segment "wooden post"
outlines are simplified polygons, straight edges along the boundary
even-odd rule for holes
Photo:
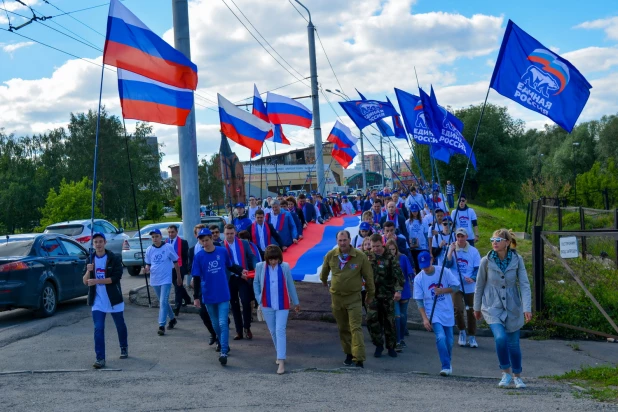
[[[558,230],[561,231],[563,230],[562,215],[562,210],[559,203],[558,204]]]
[[[545,212],[545,208],[544,207],[546,202],[545,201],[545,197],[542,197],[541,200],[541,227],[544,227]]]
[[[532,228],[533,234],[532,238],[533,242],[532,259],[533,257],[533,270],[535,306],[535,312],[541,312],[544,308],[544,290],[545,286],[544,277],[544,246],[542,236],[542,226],[535,226]]]
[[[580,230],[583,230],[582,231],[586,230],[585,225],[585,220],[584,211],[582,206],[579,206],[580,222]],[[586,237],[582,235],[581,239],[582,251],[582,259],[586,261],[586,254],[587,250],[586,245]]]

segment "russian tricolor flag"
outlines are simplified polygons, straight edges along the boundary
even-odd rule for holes
[[[153,32],[122,4],[117,0],[111,0],[110,5],[107,26],[107,32],[104,52],[103,63],[130,71],[160,82],[183,89],[195,90],[198,82],[197,71],[197,66],[193,63],[182,53],[174,48]]]
[[[267,113],[266,107],[261,97],[256,85],[254,83],[254,93],[252,109],[252,114],[265,121],[270,123]],[[273,137],[273,130],[271,129],[266,138],[267,139]]]
[[[254,152],[261,152],[262,146],[267,135],[271,129],[271,124],[264,121],[250,113],[239,108],[219,94],[218,95],[218,100],[221,130],[223,134],[237,143],[249,149]]]
[[[331,154],[333,158],[339,162],[345,170],[352,162],[358,153],[358,149],[354,146],[348,148],[344,147],[339,147],[336,143],[332,150]]]
[[[312,112],[302,104],[290,98],[272,93],[268,92],[266,101],[267,105],[267,112],[269,120],[274,124],[283,124],[294,125],[309,128],[312,122]]]
[[[345,125],[338,120],[337,120],[327,139],[327,141],[335,144],[340,147],[352,147],[357,143],[358,139],[352,135],[351,130]]]
[[[193,91],[188,89],[180,89],[119,68],[117,72],[118,76],[118,86],[122,109],[123,117],[127,119],[132,119],[171,125],[184,126],[194,103]]]

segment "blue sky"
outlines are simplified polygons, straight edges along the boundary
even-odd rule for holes
[[[343,88],[350,96],[356,87],[369,97],[382,98],[386,93],[393,100],[393,87],[415,91],[414,66],[418,72],[422,87],[433,84],[442,103],[454,107],[463,107],[482,102],[506,24],[509,18],[537,39],[575,64],[593,85],[590,102],[579,120],[589,120],[618,112],[618,2],[593,0],[586,2],[547,0],[542,2],[527,0],[516,1],[344,0],[307,0],[319,33]],[[42,46],[5,31],[0,31],[0,126],[19,135],[38,133],[67,124],[69,113],[96,109],[100,71],[96,66]],[[190,0],[193,59],[200,71],[199,95],[213,101],[217,92],[234,101],[250,96],[254,82],[262,92],[295,81],[250,36],[220,0]],[[308,75],[306,24],[286,0],[233,0],[260,32],[293,67],[304,75]],[[171,42],[172,13],[170,0],[127,0],[123,3],[155,32]],[[83,58],[100,63],[101,52],[34,22],[16,32]],[[200,155],[212,154],[218,147],[218,117],[208,100],[197,97],[198,151]],[[98,47],[103,48],[104,37],[67,16],[57,16],[43,23],[59,30],[70,30]],[[508,106],[512,115],[525,121],[528,127],[541,127],[550,121],[491,92],[489,102]],[[155,125],[155,131],[165,145],[164,169],[177,159],[176,128]],[[105,32],[107,5],[71,15],[101,33]],[[110,71],[105,76],[104,101],[111,113],[120,114],[114,73]],[[340,89],[318,44],[318,74],[322,89]],[[106,0],[49,0],[65,12],[104,4]],[[290,127],[286,132],[295,148],[313,143],[312,131]],[[322,135],[327,135],[337,117],[321,95]],[[39,0],[28,0],[40,16],[54,16],[61,12]],[[310,90],[299,82],[277,91],[288,96],[305,95]],[[30,15],[29,11],[12,0],[0,4],[18,14]],[[232,146],[243,160],[248,158],[248,150]],[[6,14],[0,9],[0,27],[7,28]],[[9,14],[14,27],[25,20]],[[336,113],[351,126],[339,108]],[[225,0],[241,17],[231,0]],[[400,152],[410,152],[400,144]]]

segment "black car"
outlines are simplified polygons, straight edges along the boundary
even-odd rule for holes
[[[50,233],[51,234],[33,234],[13,235],[0,238],[0,311],[8,310],[16,308],[26,308],[35,310],[38,316],[47,317],[53,315],[59,302],[87,295],[88,287],[83,284],[82,278],[85,273],[88,254],[84,248],[68,236]]]

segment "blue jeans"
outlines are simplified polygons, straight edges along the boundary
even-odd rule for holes
[[[438,323],[432,323],[433,330],[436,337],[436,344],[440,359],[442,367],[442,369],[451,369],[451,358],[453,343],[453,327],[448,327]]]
[[[165,285],[153,286],[153,288],[159,300],[159,314],[158,321],[160,327],[164,327],[168,316],[170,320],[174,320],[174,314],[171,306],[169,302],[169,297],[171,289],[172,284],[163,284]]]
[[[505,370],[511,368],[514,374],[520,374],[522,371],[522,356],[519,342],[520,332],[519,330],[514,332],[508,333],[502,324],[489,324],[490,328],[494,336],[496,350],[499,362],[499,366],[501,370]]]
[[[409,300],[402,300],[394,302],[395,314],[395,319],[397,342],[404,340],[405,332],[407,328],[408,308]]]
[[[212,321],[215,332],[221,346],[221,355],[227,355],[229,348],[229,336],[228,317],[230,305],[229,302],[220,302],[222,303],[210,304],[206,304],[207,310]]]
[[[98,311],[92,311],[92,315],[94,324],[94,332],[95,352],[97,360],[105,360],[105,335],[104,337],[105,326],[106,312]],[[110,313],[115,324],[117,331],[120,347],[128,347],[128,334],[127,329],[122,312]]]
[[[452,194],[447,194],[447,202],[450,209],[453,209],[454,207],[454,195]]]
[[[277,359],[286,360],[286,330],[289,310],[277,310],[270,308],[263,308],[261,310],[273,340],[277,354]]]

